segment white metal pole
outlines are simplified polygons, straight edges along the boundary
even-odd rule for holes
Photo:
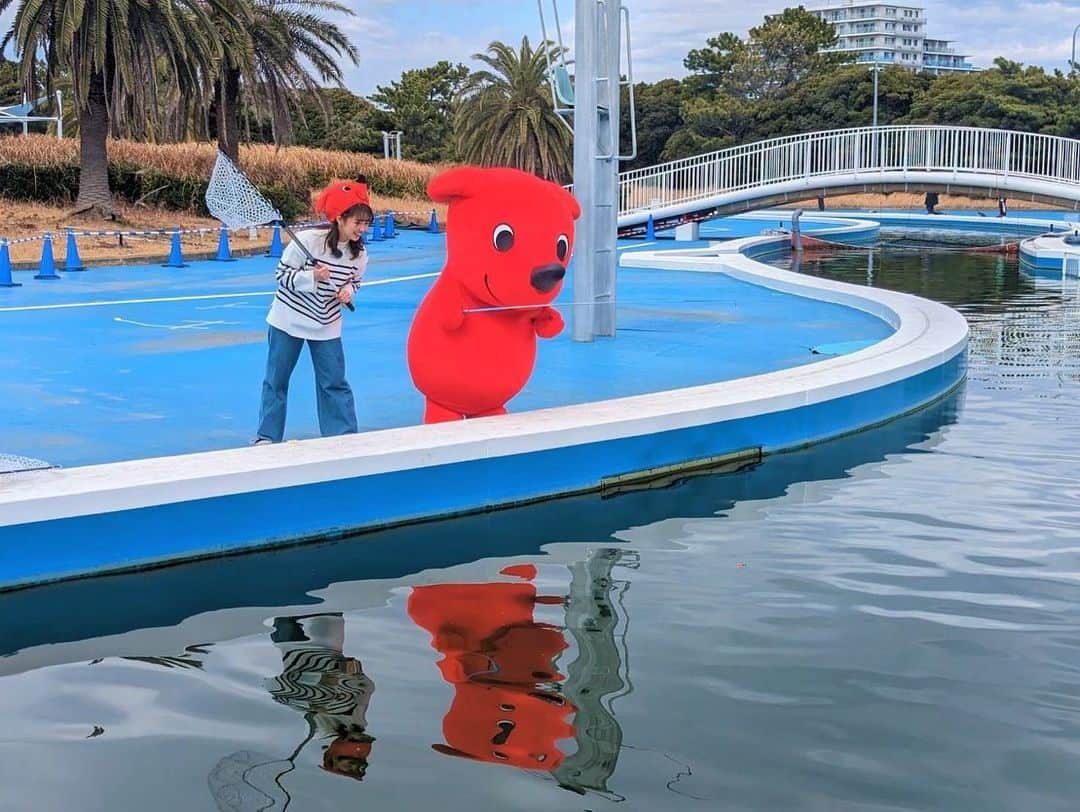
[[[599,145],[609,157],[597,159],[598,187],[601,196],[597,199],[598,236],[596,262],[594,267],[595,281],[595,307],[594,326],[595,334],[601,336],[614,336],[616,331],[617,225],[619,207],[620,93],[622,39],[621,27],[622,21],[621,0],[605,0],[597,5],[605,20],[601,30],[604,36],[599,39],[596,63],[607,81],[600,84],[600,94]]]
[[[879,64],[875,61],[873,68],[873,119],[872,124],[874,131],[872,135],[873,141],[872,151],[873,151],[871,162],[875,167],[879,165],[880,150],[879,146],[880,136],[877,131],[878,123],[878,95],[879,83],[878,79],[879,69]]]
[[[598,9],[595,0],[575,0],[575,44],[574,65],[575,69],[574,156],[574,191],[582,210],[576,229],[573,278],[572,338],[576,341],[592,341],[595,335],[594,305],[595,283],[594,269],[596,261],[598,218],[596,207],[597,199],[597,171],[598,104],[596,58],[597,23]]]
[[[877,62],[875,62],[873,68],[873,121],[872,126],[876,128],[878,125],[878,72],[879,66]]]

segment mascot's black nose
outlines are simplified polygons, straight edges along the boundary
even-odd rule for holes
[[[564,277],[566,270],[563,266],[557,263],[536,267],[531,272],[530,282],[533,288],[539,292],[546,293],[552,290]]]

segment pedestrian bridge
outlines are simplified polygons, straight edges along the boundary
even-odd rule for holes
[[[650,214],[660,227],[821,197],[861,192],[930,191],[994,199],[1002,197],[1040,202],[1066,209],[1080,210],[1080,140],[1014,131],[963,127],[914,125],[870,127],[817,132],[771,139],[620,174],[619,235],[642,233]]]

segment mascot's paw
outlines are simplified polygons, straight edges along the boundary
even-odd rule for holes
[[[543,338],[552,338],[558,335],[563,329],[565,325],[563,318],[560,313],[552,308],[544,308],[542,312],[534,319],[534,328],[537,335]]]
[[[442,329],[447,332],[454,332],[458,330],[463,326],[465,319],[465,314],[462,305],[461,309],[456,307],[448,313],[444,314],[440,322]]]

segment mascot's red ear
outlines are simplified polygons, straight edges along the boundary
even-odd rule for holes
[[[566,199],[567,207],[572,218],[575,220],[579,218],[581,214],[581,210],[580,205],[574,196],[565,190],[561,190],[564,192]]]
[[[491,183],[490,177],[481,169],[476,167],[459,167],[439,174],[428,183],[427,192],[430,199],[436,202],[448,203],[456,199],[470,196],[480,190],[488,187]]]

